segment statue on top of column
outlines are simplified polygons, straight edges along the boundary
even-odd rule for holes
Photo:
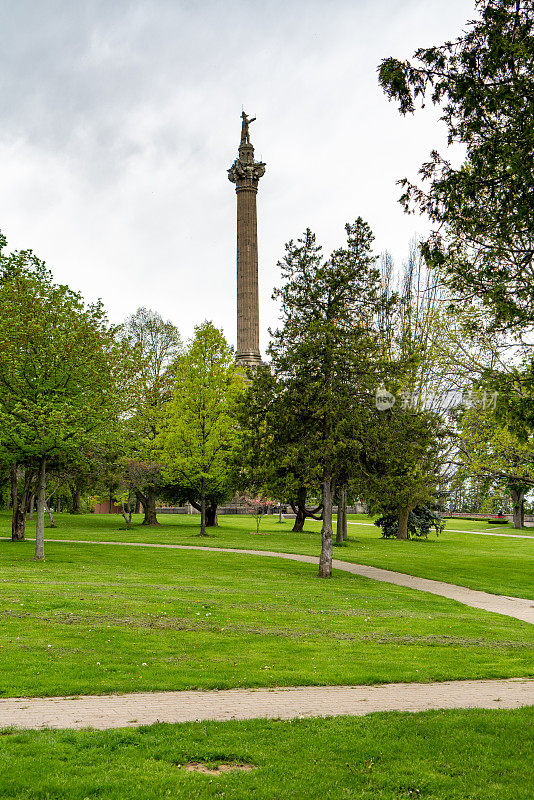
[[[246,144],[250,144],[249,129],[249,125],[257,118],[249,118],[246,113],[242,110],[242,122],[241,141],[240,145]]]

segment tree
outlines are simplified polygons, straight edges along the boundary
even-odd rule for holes
[[[376,381],[377,359],[376,333],[373,323],[379,301],[379,274],[371,251],[373,236],[367,224],[360,217],[351,225],[346,225],[347,246],[336,250],[325,260],[312,232],[308,229],[301,240],[287,243],[285,257],[280,263],[284,285],[272,295],[281,302],[282,327],[273,333],[269,351],[274,375],[289,413],[294,421],[289,430],[296,435],[290,437],[292,452],[289,457],[290,462],[301,460],[308,484],[321,484],[323,511],[322,544],[319,568],[319,577],[331,577],[333,544],[332,511],[336,480],[347,471],[356,458],[359,447],[358,435],[362,418],[361,409],[369,401]]]
[[[492,311],[495,326],[520,325],[534,321],[534,74],[532,67],[534,47],[534,10],[531,0],[476,0],[479,19],[469,23],[465,32],[454,41],[416,51],[413,62],[387,58],[379,66],[379,80],[389,98],[398,101],[401,114],[413,113],[419,99],[423,105],[427,98],[443,108],[442,120],[447,127],[449,144],[461,144],[465,149],[466,159],[459,168],[435,151],[420,170],[423,188],[402,179],[405,191],[401,199],[406,210],[417,209],[428,215],[436,227],[423,248],[428,262],[441,269],[452,290],[461,294],[463,301],[473,297]]]
[[[394,406],[389,409],[377,410],[369,417],[364,436],[361,460],[363,469],[362,484],[364,497],[370,513],[390,514],[393,510],[397,517],[397,539],[407,539],[409,515],[414,508],[428,503],[434,496],[438,482],[441,462],[439,445],[440,435],[440,421],[438,415],[423,409]]]
[[[379,314],[380,340],[385,368],[383,376],[391,392],[384,387],[377,392],[374,407],[370,408],[361,441],[361,490],[369,509],[387,516],[394,512],[397,517],[397,538],[408,539],[408,521],[412,509],[429,501],[433,496],[448,465],[452,444],[451,429],[444,424],[447,418],[447,400],[451,392],[458,389],[462,374],[451,359],[449,340],[455,339],[457,326],[444,296],[426,268],[417,243],[412,241],[408,258],[395,285],[393,263],[387,253],[382,262],[382,283],[385,299]]]
[[[444,530],[445,523],[440,512],[426,504],[422,506],[416,506],[410,510],[407,522],[407,528],[408,538],[412,537],[427,538],[432,527],[435,531],[437,536]],[[383,538],[398,538],[399,528],[399,519],[394,509],[392,512],[387,512],[373,522],[376,526],[382,528],[382,534]]]
[[[534,486],[534,437],[529,429],[524,429],[517,433],[496,413],[491,404],[483,403],[483,393],[480,391],[480,401],[461,411],[459,424],[460,432],[459,453],[464,474],[469,477],[478,477],[482,480],[490,479],[491,483],[503,486],[509,491],[512,501],[514,527],[523,528],[525,494]]]
[[[269,512],[268,511],[272,501],[265,497],[260,495],[259,496],[255,496],[248,494],[244,494],[241,498],[250,514],[255,517],[256,525],[256,534],[259,535],[259,531],[261,520],[264,514]]]
[[[0,279],[0,425],[3,450],[11,454],[13,463],[23,463],[36,469],[37,518],[35,560],[44,559],[44,511],[46,499],[46,469],[49,462],[60,454],[68,458],[90,443],[102,427],[112,427],[127,404],[122,350],[116,343],[114,328],[109,327],[101,303],[85,305],[80,295],[65,286],[55,284],[44,264],[28,250],[2,257]]]
[[[122,329],[124,341],[132,344],[135,349],[136,372],[135,377],[136,400],[133,413],[127,421],[131,442],[130,457],[132,461],[145,466],[136,472],[139,481],[135,487],[136,496],[143,504],[144,516],[143,525],[157,525],[156,506],[156,493],[161,486],[162,464],[157,461],[156,437],[165,406],[171,398],[176,367],[182,350],[180,333],[173,323],[164,320],[155,312],[142,307],[133,315],[128,318]],[[133,472],[124,476],[126,482],[131,480]]]
[[[232,348],[228,345],[222,333],[210,321],[195,327],[195,334],[177,367],[172,398],[165,411],[159,443],[167,482],[187,486],[191,495],[199,502],[201,514],[201,535],[206,535],[206,501],[208,496],[227,491],[231,480],[232,453],[238,438],[238,428],[236,418],[236,402],[245,385],[236,365]]]
[[[290,400],[287,386],[277,381],[268,367],[256,369],[238,407],[238,415],[241,433],[238,451],[235,458],[237,468],[235,482],[241,490],[271,496],[290,504],[295,514],[293,532],[303,532],[306,518],[320,519],[321,503],[312,508],[308,507],[308,497],[319,493],[318,485],[313,485],[308,481],[310,456],[300,444],[307,433],[301,426],[302,419],[294,412],[298,406]]]

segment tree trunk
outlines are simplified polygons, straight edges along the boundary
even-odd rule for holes
[[[79,488],[75,484],[70,484],[70,488],[72,497],[72,514],[82,514],[81,503],[81,493]]]
[[[214,502],[206,506],[206,527],[218,527],[218,521],[217,506]]]
[[[135,505],[135,514],[139,514],[140,513],[141,503],[140,499],[136,496]]]
[[[18,495],[18,464],[12,465],[10,470],[11,492],[13,510],[12,517],[12,541],[22,541],[25,537],[25,511],[20,507]]]
[[[16,464],[11,467],[11,486],[13,510],[12,521],[12,541],[23,541],[25,538],[25,526],[28,507],[29,494],[33,477],[33,472],[29,468],[25,468],[23,491],[20,500],[18,494],[18,465]]]
[[[33,521],[35,508],[35,491],[32,491],[30,498],[29,505],[29,512],[28,516],[30,521]]]
[[[343,486],[342,493],[342,498],[343,520],[343,539],[344,541],[348,539],[347,516],[347,490],[346,486]]]
[[[154,486],[149,486],[144,494],[138,491],[138,495],[143,505],[144,511],[144,518],[142,524],[145,525],[154,526],[159,525],[156,514],[156,491]]]
[[[292,531],[295,532],[302,532],[304,528],[306,517],[306,507],[307,491],[305,486],[300,486],[297,493],[296,504],[291,504],[296,516],[294,525]]]
[[[293,532],[303,532],[306,517],[305,515],[305,511],[299,504],[296,508],[296,515],[294,525],[292,529]]]
[[[57,499],[57,512],[60,513],[61,511],[61,496],[58,496]]]
[[[121,512],[126,524],[126,529],[129,530],[131,529],[132,509],[132,504],[130,494],[126,505],[121,497]]]
[[[333,536],[332,518],[333,498],[333,483],[331,477],[326,477],[323,481],[322,485],[323,505],[322,544],[319,566],[319,577],[324,578],[332,577]]]
[[[46,501],[46,460],[44,456],[40,461],[37,482],[37,488],[36,529],[35,552],[34,561],[44,560],[45,556],[44,549],[44,517]]]
[[[399,509],[398,516],[398,527],[397,540],[408,540],[408,519],[410,511],[409,507]]]
[[[342,545],[344,540],[347,538],[346,511],[346,488],[344,485],[339,488],[336,533],[336,545]]]
[[[511,488],[510,491],[512,500],[513,512],[513,520],[514,528],[519,529],[523,528],[522,522],[522,518],[524,514],[524,491]]]
[[[25,537],[25,532],[26,512],[19,504],[16,510],[13,511],[12,524],[12,541],[24,541]]]
[[[50,525],[51,529],[56,527],[54,518],[53,513],[49,504],[45,499],[45,510],[49,517]]]
[[[203,477],[201,480],[201,499],[200,503],[201,509],[201,519],[200,536],[207,536],[206,529],[206,501],[205,484],[205,480]]]
[[[338,498],[338,502],[336,520],[336,539],[335,544],[339,546],[343,544],[343,516],[340,497]]]

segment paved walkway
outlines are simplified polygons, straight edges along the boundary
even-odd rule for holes
[[[405,573],[333,559],[333,568],[368,578],[430,593],[454,600],[468,606],[512,617],[534,625],[534,600],[498,595],[471,589],[445,582],[412,576]],[[273,551],[208,547],[196,545],[154,544],[130,542],[54,539],[45,539],[49,542],[120,546],[171,549],[199,550],[280,558],[317,565],[319,561],[318,557]]]
[[[346,715],[359,716],[380,711],[404,711],[415,712],[434,709],[475,708],[515,708],[534,704],[534,681],[523,679],[460,681],[429,684],[390,684],[374,686],[307,687],[264,689],[238,689],[219,691],[196,691],[162,692],[99,696],[0,699],[0,728],[11,726],[22,728],[92,728],[103,729],[151,724],[158,721],[171,723],[196,721],[265,718],[278,719]]]
[[[527,535],[511,534],[499,533],[491,531],[474,531],[454,529],[450,529],[446,528],[443,533],[454,532],[475,535],[490,536],[510,538],[517,538],[534,540],[534,536]],[[349,520],[347,524],[358,525],[369,527],[373,523],[365,523]]]

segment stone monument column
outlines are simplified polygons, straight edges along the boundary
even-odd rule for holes
[[[243,111],[241,138],[238,157],[228,171],[229,180],[235,184],[237,196],[237,361],[245,366],[256,367],[262,363],[259,347],[258,255],[256,197],[259,180],[265,173],[265,163],[254,161],[254,150],[249,137],[249,125],[256,118],[250,119]]]

